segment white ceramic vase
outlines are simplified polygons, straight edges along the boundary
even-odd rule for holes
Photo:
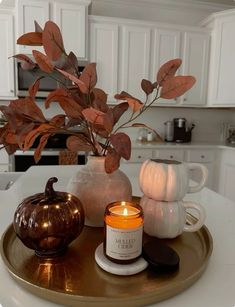
[[[98,227],[103,226],[104,214],[105,209],[108,204],[115,201],[131,201],[132,197],[132,186],[127,176],[119,169],[110,174],[106,174],[104,166],[104,157],[89,156],[87,164],[72,177],[69,182],[67,187],[67,191],[76,196],[81,200],[85,213],[85,225],[89,226]]]

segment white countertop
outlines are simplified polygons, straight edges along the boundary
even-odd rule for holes
[[[197,282],[183,292],[169,299],[154,305],[154,306],[165,307],[231,307],[235,306],[235,225],[234,221],[235,215],[235,203],[234,203],[215,193],[205,188],[201,192],[193,194],[186,195],[185,199],[197,201],[205,208],[207,215],[205,223],[209,230],[213,238],[213,252],[206,270]],[[0,236],[12,221],[15,210],[24,197],[44,190],[45,183],[49,177],[54,176],[58,177],[59,181],[55,185],[55,190],[64,190],[68,181],[71,176],[80,166],[34,166],[21,176],[9,190],[0,192]],[[22,288],[11,278],[0,258],[0,307],[43,307],[58,306],[33,295]],[[137,178],[132,177],[128,169],[128,165],[125,165],[125,172],[129,177],[132,183],[134,195],[141,195],[138,186]]]
[[[147,148],[150,149],[191,149],[189,148],[198,149],[196,148],[205,149],[228,149],[235,150],[235,145],[233,146],[228,146],[226,143],[222,142],[195,142],[185,143],[165,142],[150,142],[144,141],[146,142],[141,142],[136,140],[132,140],[132,148],[135,149]]]

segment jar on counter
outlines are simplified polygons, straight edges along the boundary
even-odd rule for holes
[[[141,256],[142,252],[143,225],[144,221],[142,208],[138,205],[133,203],[124,201],[110,203],[106,208],[104,217],[105,227],[104,253],[107,258],[112,261],[116,263],[122,264],[126,264],[131,263],[135,261]]]

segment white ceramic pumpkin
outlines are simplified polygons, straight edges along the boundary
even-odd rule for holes
[[[205,218],[205,212],[202,206],[196,203],[190,202],[178,201],[172,202],[168,202],[156,201],[147,197],[146,195],[141,198],[140,204],[143,209],[144,215],[144,230],[148,235],[153,236],[160,238],[175,238],[183,232],[193,232],[199,230],[203,225]],[[186,224],[186,208],[195,209],[198,213],[198,220],[195,224],[191,225]]]
[[[155,200],[164,201],[173,201],[180,200],[184,197],[186,193],[191,193],[196,192],[200,190],[204,187],[207,180],[208,174],[208,170],[204,165],[197,163],[190,163],[180,162],[173,160],[165,160],[157,159],[155,160],[146,160],[142,165],[140,170],[139,179],[139,184],[142,191],[146,196]],[[197,185],[191,186],[189,184],[189,178],[190,170],[194,170],[197,169],[202,173],[201,180]]]

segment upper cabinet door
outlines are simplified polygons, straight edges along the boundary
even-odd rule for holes
[[[211,106],[219,106],[223,107],[230,106],[235,106],[234,78],[235,58],[234,54],[235,46],[235,10],[229,10],[214,14],[208,20],[210,21],[205,23],[212,31],[212,44],[210,56],[209,88],[208,95],[208,101]]]
[[[210,38],[208,33],[192,32],[186,32],[184,36],[183,52],[182,59],[183,57],[182,70],[182,75],[191,75],[196,78],[196,82],[192,88],[179,98],[182,105],[206,105],[207,83],[208,78],[209,56],[209,46]]]
[[[1,66],[0,73],[0,99],[4,99],[9,98],[15,96],[14,75],[14,62],[13,58],[8,58],[14,55],[14,47],[13,16],[5,14],[0,14],[0,34],[1,42],[5,42],[0,44],[0,68]]]
[[[181,32],[179,31],[167,29],[158,28],[154,30],[154,34],[152,54],[152,60],[151,58],[152,63],[151,68],[152,68],[151,75],[151,80],[149,81],[155,82],[156,80],[157,73],[160,67],[165,63],[170,60],[180,57],[180,48],[181,36]],[[171,104],[175,105],[177,103],[176,99],[158,99],[155,104],[167,105]]]
[[[122,44],[121,61],[120,59],[121,67],[121,71],[119,83],[120,85],[119,90],[123,90],[136,97],[140,99],[144,102],[145,100],[145,95],[141,87],[141,79],[149,79],[150,75],[149,67],[150,65],[150,37],[151,29],[148,27],[131,26],[127,25],[123,25],[122,30]]]
[[[16,3],[17,35],[17,38],[22,35],[29,32],[34,32],[35,30],[34,23],[35,19],[42,28],[43,28],[45,24],[45,22],[49,20],[49,2],[45,1],[27,0],[18,0]],[[31,54],[32,50],[33,49],[41,51],[43,51],[43,47],[31,46],[17,45],[18,47],[17,46],[18,51],[23,53],[30,54]]]
[[[97,62],[97,69],[98,79],[97,86],[105,91],[108,95],[108,102],[114,102],[114,96],[117,92],[117,86],[118,64],[118,28],[119,28],[117,24],[101,23],[97,23],[94,21],[90,21],[90,62]]]
[[[64,41],[64,45],[67,53],[71,51],[75,53],[78,58],[87,59],[87,42],[86,40],[88,28],[87,25],[87,5],[81,4],[82,5],[76,4],[71,4],[66,2],[60,3],[60,2],[53,3],[54,7],[54,20],[61,30]]]

